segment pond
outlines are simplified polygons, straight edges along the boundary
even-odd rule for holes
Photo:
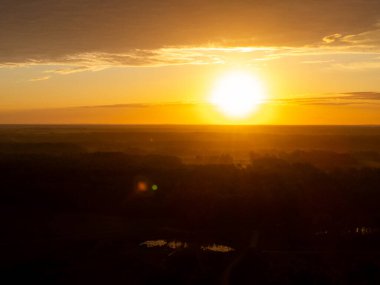
[[[143,247],[150,248],[162,248],[164,247],[172,249],[183,249],[191,247],[203,250],[203,251],[207,251],[225,253],[231,252],[235,251],[235,249],[226,245],[213,243],[212,244],[208,244],[194,245],[190,243],[176,240],[169,240],[160,239],[156,240],[148,240],[141,243],[139,245]]]

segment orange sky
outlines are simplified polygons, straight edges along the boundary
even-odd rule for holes
[[[300,1],[295,0],[275,1],[203,1],[197,0],[173,1],[169,0],[117,1],[75,1],[37,0],[32,2],[23,1],[5,1],[0,12],[0,23],[3,28],[0,34],[0,123],[28,123],[179,124],[380,124],[380,32],[379,1],[362,0]],[[253,115],[240,120],[229,119],[207,103],[215,83],[222,75],[233,70],[243,70],[257,76],[265,87],[267,100]]]

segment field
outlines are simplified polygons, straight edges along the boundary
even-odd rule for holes
[[[378,204],[380,194],[380,127],[366,126],[305,127],[289,126],[20,126],[0,126],[1,234],[1,277],[5,284],[106,284],[219,284],[229,279],[238,285],[240,279],[261,284],[380,284],[380,213]],[[157,242],[157,246],[148,247],[146,241]]]

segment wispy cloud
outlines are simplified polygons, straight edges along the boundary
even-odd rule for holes
[[[343,36],[341,34],[335,33],[337,34],[334,34],[326,36],[322,39],[323,41],[324,42],[328,44],[333,43],[338,40],[342,38]]]
[[[352,92],[348,93],[344,93],[344,95],[350,97],[351,99],[368,100],[380,100],[380,92]]]
[[[134,103],[116,104],[102,105],[98,105],[80,106],[75,108],[79,108],[93,109],[114,108],[129,108],[133,109],[158,107],[176,107],[180,106],[182,107],[191,106],[195,106],[201,104],[207,104],[209,103],[197,102],[188,102],[186,101],[180,102],[176,101],[178,102],[168,102],[148,103]]]
[[[266,101],[266,104],[275,104],[310,105],[332,105],[337,106],[342,105],[349,105],[376,104],[376,103],[380,104],[380,92],[346,92],[348,93],[327,94],[323,96],[311,96],[288,98],[273,98]],[[175,101],[173,102],[138,103],[113,104],[101,105],[93,105],[73,107],[73,108],[78,109],[84,108],[85,109],[106,109],[110,108],[131,109],[164,107],[193,107],[199,105],[210,105],[210,103],[203,101]]]
[[[268,103],[283,104],[309,105],[324,105],[339,106],[352,105],[375,104],[380,104],[380,92],[349,92],[347,93],[335,94],[331,95],[315,97],[302,97],[294,98],[274,99]]]
[[[301,61],[301,63],[306,64],[325,64],[334,62],[334,60],[307,60],[305,61]]]
[[[338,70],[355,71],[371,70],[375,70],[379,69],[380,71],[380,60],[375,60],[371,61],[358,61],[354,62],[336,63],[329,66],[331,67],[329,68]]]
[[[30,79],[29,81],[34,82],[40,81],[44,81],[50,79],[51,76],[42,76],[44,77],[39,77]]]
[[[99,71],[104,69],[107,67],[98,66],[94,65],[96,66],[66,66],[61,68],[55,69],[46,70],[45,73],[56,74],[65,75],[83,72],[88,71]]]
[[[170,47],[153,50],[134,50],[127,53],[92,53],[76,54],[64,57],[54,60],[32,60],[21,63],[8,63],[0,65],[7,68],[27,66],[45,65],[58,66],[58,68],[45,70],[45,73],[65,75],[87,71],[98,71],[113,67],[152,67],[172,65],[183,65],[190,64],[194,65],[207,64],[221,64],[232,62],[238,58],[247,62],[271,61],[289,57],[307,57],[311,59],[301,61],[301,63],[324,63],[327,65],[338,68],[378,68],[379,64],[376,60],[380,55],[380,50],[359,50],[353,46],[336,46],[313,45],[302,47],[280,47],[268,46],[256,47],[252,46],[240,47],[198,46],[184,46]],[[359,62],[346,62],[342,63],[337,60],[337,55],[350,55],[353,60],[361,59]],[[366,62],[362,60],[363,55],[374,59],[376,61]],[[330,56],[330,59],[319,60],[320,56]]]
[[[354,47],[364,49],[379,49],[380,45],[380,20],[377,20],[373,25],[366,30],[360,32],[355,34],[356,33],[340,34],[338,33],[326,36],[322,39],[324,43],[331,45],[344,45],[348,47]]]
[[[130,103],[126,104],[119,104],[101,105],[97,105],[81,106],[75,108],[78,108],[115,108],[146,108],[152,105],[153,104],[137,103]]]

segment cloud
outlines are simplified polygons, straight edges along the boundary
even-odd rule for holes
[[[323,38],[323,42],[327,43],[328,44],[332,43],[341,38],[342,38],[342,35],[337,33],[332,35],[326,36]]]
[[[134,103],[129,103],[127,104],[118,104],[102,105],[98,105],[82,106],[76,108],[145,108],[151,106],[152,104]]]
[[[40,81],[44,81],[50,79],[50,76],[42,76],[44,77],[39,77],[30,79],[29,81],[33,82]]]
[[[152,66],[170,64],[189,64],[220,63],[224,61],[215,50],[213,55],[206,50],[191,50],[185,49],[179,52],[180,47],[206,47],[210,44],[219,47],[246,47],[255,46],[299,48],[312,45],[322,40],[323,44],[336,45],[340,44],[373,46],[379,39],[375,24],[379,19],[380,2],[371,0],[341,0],[319,1],[312,0],[256,1],[238,0],[234,1],[220,0],[185,0],[181,1],[167,0],[133,0],[129,1],[115,0],[102,1],[98,0],[2,0],[0,6],[0,65],[7,66],[46,64],[59,64],[73,67],[54,70],[59,74],[69,74],[86,70],[97,70],[114,66]],[[268,55],[258,59],[269,59]]]
[[[380,100],[380,92],[352,92],[348,93],[344,93],[344,95],[350,97],[351,99],[362,100]]]
[[[331,63],[335,61],[333,60],[305,60],[307,61],[303,61],[300,63],[307,64],[322,64]]]
[[[70,67],[57,68],[59,69],[46,70],[45,73],[49,73],[56,74],[65,75],[82,72],[87,71],[99,71],[105,68],[105,67],[96,66],[90,67],[92,66],[68,66]]]
[[[380,92],[346,92],[348,93],[329,94],[329,95],[313,97],[313,96],[306,97],[269,99],[265,104],[275,104],[310,105],[332,105],[336,106],[343,105],[358,105],[372,103],[380,103]],[[108,105],[95,105],[74,107],[81,109],[104,109],[113,108],[128,109],[160,107],[193,107],[199,105],[210,105],[209,103],[201,101],[192,102],[184,101],[178,101],[174,102],[143,103],[110,104]]]
[[[68,55],[55,60],[48,59],[40,60],[29,60],[23,63],[10,63],[0,64],[0,68],[13,68],[42,65],[45,66],[54,66],[54,68],[47,69],[41,72],[48,75],[43,75],[29,81],[47,80],[54,75],[67,75],[89,71],[100,71],[108,68],[123,67],[153,67],[175,65],[185,65],[190,64],[194,65],[234,63],[239,62],[243,64],[257,65],[258,66],[263,62],[273,61],[288,58],[296,57],[300,58],[299,63],[306,64],[319,64],[324,68],[337,70],[354,71],[358,71],[380,69],[380,49],[357,49],[357,47],[349,45],[331,46],[329,44],[323,45],[314,45],[299,47],[285,47],[267,46],[257,47],[251,46],[229,47],[230,46],[222,47],[209,44],[206,46],[183,46],[169,47],[153,50],[132,50],[127,53],[89,53]]]
[[[375,104],[380,104],[380,92],[347,92],[349,93],[344,93],[325,96],[313,97],[300,97],[296,98],[276,99],[272,100],[271,103],[280,104],[310,105],[320,105],[341,106],[352,105]]]
[[[159,103],[136,103],[116,104],[102,105],[98,105],[80,106],[75,108],[98,109],[102,108],[100,109],[107,108],[105,109],[112,108],[133,108],[133,109],[137,108],[141,108],[162,107],[167,107],[180,106],[178,107],[194,106],[198,104],[202,104],[204,103],[196,102],[163,102]]]
[[[377,23],[374,28],[374,29],[367,31],[354,35],[348,35],[342,38],[342,42],[344,42],[348,44],[361,46],[378,47],[380,44],[380,24],[378,23]]]
[[[365,49],[374,48],[378,49],[380,46],[380,20],[378,19],[372,26],[365,30],[355,34],[351,33],[343,35],[338,33],[326,36],[321,40],[326,44],[343,45]]]
[[[333,69],[339,70],[354,71],[373,70],[380,69],[380,61],[378,60],[374,60],[372,61],[357,61],[341,63],[336,63],[331,65],[330,68]]]
[[[191,64],[219,64],[240,62],[244,64],[258,65],[289,57],[299,57],[299,64],[318,64],[323,68],[350,71],[356,71],[380,69],[380,28],[379,19],[380,1],[364,0],[345,0],[317,1],[312,0],[256,1],[238,0],[234,1],[220,0],[185,0],[181,1],[167,0],[158,1],[152,0],[127,1],[115,0],[104,1],[96,0],[33,0],[3,0],[0,6],[0,24],[3,28],[0,32],[0,68],[15,68],[29,66],[50,66],[39,76],[29,81],[46,80],[56,75],[67,75],[90,71],[98,71],[113,67],[150,67]],[[341,55],[346,55],[345,59],[338,58]]]
[[[235,57],[245,57],[246,60],[259,59],[273,59],[275,55],[271,54],[278,49],[273,47],[219,47],[207,46],[193,47],[180,46],[176,47],[169,47],[153,50],[133,50],[126,53],[89,53],[68,55],[55,60],[50,59],[27,61],[23,63],[7,63],[0,66],[4,68],[8,68],[39,65],[45,65],[58,66],[58,68],[46,70],[44,73],[65,75],[87,71],[97,71],[113,67],[147,67],[190,64],[196,65],[205,64],[221,64]]]

